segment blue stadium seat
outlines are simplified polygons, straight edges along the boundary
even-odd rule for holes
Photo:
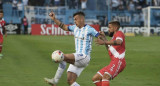
[[[6,23],[10,23],[12,20],[12,23],[21,23],[21,19],[17,16],[19,15],[15,16],[12,16],[12,4],[10,3],[4,3],[3,6],[4,16],[4,20],[5,18]],[[18,12],[17,11],[17,13],[18,13]],[[22,13],[23,13],[23,12],[22,11]]]

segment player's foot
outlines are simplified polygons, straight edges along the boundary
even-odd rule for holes
[[[4,55],[0,53],[0,57],[2,57]]]
[[[2,59],[3,55],[4,54],[0,54],[0,59]]]
[[[54,78],[50,79],[48,78],[44,78],[45,81],[52,86],[56,86],[55,83],[55,82]]]

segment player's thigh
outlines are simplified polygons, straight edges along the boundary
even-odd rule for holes
[[[101,74],[106,78],[110,77],[112,79],[116,77],[125,67],[125,62],[122,60],[116,59],[112,61],[111,61],[109,65],[101,69],[99,72]]]
[[[64,54],[64,61],[68,62],[66,63],[74,64],[75,62],[75,58],[74,54]]]
[[[122,72],[126,65],[126,64],[125,60],[121,59],[117,59],[112,63],[115,65],[112,72],[112,78],[114,78],[121,72]]]
[[[0,35],[0,45],[4,44],[3,43],[3,35]]]
[[[77,75],[77,77],[79,77],[81,73],[84,69],[86,67],[78,67],[74,65],[70,64],[67,70],[67,72],[71,72]]]
[[[75,58],[75,62],[74,65],[78,67],[85,67],[89,64],[90,60],[90,56],[89,55],[81,54],[74,53]]]

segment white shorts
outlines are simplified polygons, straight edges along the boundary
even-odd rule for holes
[[[68,72],[73,72],[74,73],[78,75],[76,76],[79,76],[86,66],[89,64],[90,60],[90,56],[89,55],[81,54],[74,53],[75,58],[75,62],[73,66],[73,64],[70,64],[67,70],[67,72],[70,71]]]

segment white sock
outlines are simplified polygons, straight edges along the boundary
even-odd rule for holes
[[[69,86],[81,86],[76,82],[75,82],[71,85]]]
[[[66,67],[66,63],[67,62],[63,61],[59,64],[59,66],[54,77],[55,83],[59,83],[58,82],[62,75]]]

